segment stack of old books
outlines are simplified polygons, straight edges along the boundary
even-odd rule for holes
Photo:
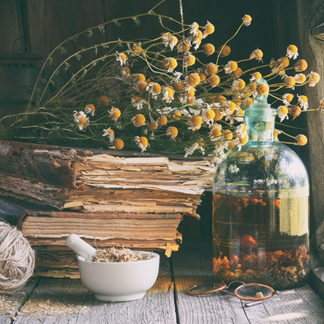
[[[78,278],[78,268],[74,253],[65,246],[65,239],[72,233],[77,234],[93,246],[101,247],[122,244],[126,247],[139,250],[165,250],[166,255],[170,256],[172,251],[177,251],[182,239],[181,234],[177,232],[177,228],[184,215],[191,215],[197,218],[196,210],[201,201],[201,193],[211,188],[214,166],[205,160],[187,162],[187,160],[173,159],[163,156],[142,155],[138,157],[112,156],[117,152],[78,150],[67,148],[8,142],[0,142],[0,195],[20,200],[14,200],[22,209],[18,222],[18,226],[37,252],[37,260],[36,275]]]

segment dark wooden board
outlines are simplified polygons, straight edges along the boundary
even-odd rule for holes
[[[41,279],[38,286],[34,291],[31,297],[24,306],[14,323],[21,324],[34,324],[44,323],[48,324],[79,323],[122,323],[141,324],[150,323],[176,324],[176,315],[174,301],[173,286],[171,276],[169,260],[163,255],[161,255],[161,260],[159,276],[156,283],[146,294],[144,298],[136,301],[115,303],[103,302],[97,301],[92,293],[87,290],[82,284],[80,280],[62,279]],[[36,306],[39,310],[44,309],[39,315],[27,314],[28,310],[32,311]],[[55,311],[58,307],[62,307],[61,310]],[[53,305],[47,307],[47,314],[46,311],[46,305]],[[54,315],[50,315],[51,311]]]

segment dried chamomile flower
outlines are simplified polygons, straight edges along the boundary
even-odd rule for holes
[[[203,109],[202,112],[202,119],[203,121],[208,123],[213,120],[215,116],[215,112],[211,109]]]
[[[308,108],[308,100],[307,96],[303,95],[299,96],[300,95],[297,95],[298,99],[298,104],[299,102],[300,106],[303,110],[307,110]]]
[[[80,112],[74,111],[73,118],[74,116],[74,122],[78,125],[79,129],[79,130],[83,130],[87,128],[88,127],[89,119],[83,111],[78,111]]]
[[[225,73],[228,74],[234,71],[238,68],[238,66],[237,62],[233,61],[230,61],[225,65],[224,70],[225,68]]]
[[[320,75],[318,73],[311,71],[311,73],[306,76],[309,78],[309,85],[310,87],[314,87],[319,81],[320,79]]]
[[[186,52],[184,53],[189,52],[191,45],[191,40],[189,39],[184,39],[184,40],[179,42],[177,46],[177,49],[178,53],[184,52]]]
[[[185,148],[185,152],[186,152],[184,156],[185,157],[189,156],[187,155],[191,155],[193,154],[195,150],[200,149],[201,152],[204,156],[205,152],[202,146],[204,144],[200,142],[197,142],[195,143],[189,148]]]
[[[208,63],[205,71],[207,76],[209,75],[216,74],[218,71],[218,65],[217,65],[213,63],[209,63],[209,65]]]
[[[186,84],[190,86],[190,87],[194,87],[198,85],[200,82],[200,78],[198,74],[196,73],[192,73],[188,76],[187,76],[185,80]]]
[[[116,51],[117,56],[116,61],[119,61],[121,65],[122,67],[122,65],[126,65],[127,58],[126,54],[122,53],[118,53],[118,51]]]
[[[260,62],[261,60],[262,62],[263,52],[259,49],[257,49],[253,51],[250,55],[250,59],[256,58],[255,59]]]
[[[184,89],[184,85],[182,81],[179,81],[173,84],[173,86],[174,90],[178,91],[182,91]]]
[[[210,84],[212,87],[216,87],[220,82],[220,77],[218,75],[214,74],[212,75],[207,79]]]
[[[133,122],[134,126],[139,127],[145,125],[145,120],[146,122],[145,116],[142,114],[137,114],[130,120]]]
[[[158,119],[158,124],[159,122],[160,126],[163,126],[167,124],[168,122],[168,120],[166,116],[162,116]]]
[[[132,106],[138,110],[141,110],[143,107],[144,102],[145,104],[145,100],[141,99],[139,96],[135,95],[134,95],[131,100]]]
[[[157,99],[158,96],[161,92],[162,88],[160,84],[152,82],[151,81],[147,87],[146,86],[146,91],[147,91],[152,95],[150,96],[154,99]]]
[[[278,66],[278,62],[272,58],[269,64],[269,66],[271,69],[272,73],[277,73],[278,71],[279,70],[280,70]]]
[[[294,76],[294,77],[296,81],[297,84],[302,84],[306,81],[306,77],[305,74],[301,73],[297,74]]]
[[[287,93],[283,95],[283,101],[284,105],[289,106],[294,97],[294,95],[290,93]]]
[[[243,23],[245,26],[249,26],[251,24],[252,18],[250,15],[244,14],[246,15],[242,18],[243,22]]]
[[[178,65],[177,60],[175,58],[171,57],[165,59],[164,68],[165,70],[166,68],[167,72],[173,72],[173,71]]]
[[[215,46],[213,44],[207,43],[208,44],[204,44],[204,54],[208,56],[212,55],[215,51]]]
[[[194,97],[195,95],[195,88],[191,87],[186,91],[186,92],[187,97],[191,98],[189,97]]]
[[[169,40],[171,39],[172,35],[170,32],[165,32],[167,33],[161,33],[161,37],[163,45],[166,47],[169,45]]]
[[[171,50],[173,50],[173,49],[178,43],[178,38],[176,36],[172,36],[169,40],[169,45]]]
[[[171,81],[174,82],[178,82],[180,79],[182,75],[182,73],[177,71],[175,73],[174,71],[173,77]]]
[[[217,109],[216,108],[215,113],[214,121],[219,121],[223,118],[224,114],[221,109]]]
[[[145,137],[140,137],[138,136],[134,137],[134,139],[135,142],[141,150],[142,154],[148,147],[149,149],[149,146],[148,139]]]
[[[236,111],[235,120],[238,122],[244,122],[245,118],[244,117],[244,112],[242,108],[238,107],[237,107]]]
[[[199,76],[201,81],[200,82],[200,83],[205,80],[206,80],[206,74],[203,72],[199,72]]]
[[[282,57],[278,59],[277,62],[279,66],[279,69],[287,68],[289,66],[290,62],[288,57]]]
[[[251,79],[250,80],[251,82],[255,80],[261,80],[262,78],[262,76],[260,72],[254,72],[252,75]]]
[[[189,97],[191,98],[187,98],[187,102],[186,100],[187,104],[191,105],[195,103],[196,99],[195,101],[195,97]]]
[[[220,57],[224,57],[228,56],[231,52],[231,50],[230,46],[227,45],[223,46],[225,45],[221,46],[218,48],[218,52],[220,52],[221,50]]]
[[[250,97],[247,97],[243,99],[242,102],[242,107],[245,108],[250,108],[250,107],[254,102],[254,98]]]
[[[256,91],[260,96],[268,94],[269,90],[269,86],[267,84],[263,83],[259,83],[256,87]]]
[[[301,108],[299,106],[295,105],[293,107],[289,108],[289,116],[290,114],[293,118],[293,120],[298,117],[301,113]]]
[[[222,126],[220,124],[214,123],[216,124],[211,125],[209,135],[209,137],[214,138],[218,138],[220,137],[222,133],[221,134]]]
[[[108,109],[108,113],[109,113],[112,120],[116,122],[117,120],[121,115],[121,111],[119,109],[112,106],[111,110],[109,111]]]
[[[278,135],[281,134],[281,131],[277,129],[275,129],[274,132],[274,141],[279,142],[279,140]]]
[[[237,79],[233,81],[231,89],[234,91],[241,90],[246,86],[244,85],[246,85],[244,80],[242,79]]]
[[[146,90],[148,83],[145,81],[139,81],[136,86],[136,89],[140,92],[138,93],[143,94]]]
[[[238,148],[238,151],[240,151],[242,147],[243,146],[248,143],[249,138],[247,132],[246,132],[242,134],[242,137],[236,137],[233,142],[234,142],[234,146],[235,144]]]
[[[243,72],[241,68],[240,67],[236,67],[238,68],[234,71],[230,73],[231,77],[235,78],[239,78],[242,74]]]
[[[228,141],[232,140],[233,138],[233,133],[228,129],[224,131],[223,134],[225,140]]]
[[[190,129],[194,131],[199,130],[201,128],[202,122],[202,117],[200,115],[194,114],[196,115],[193,115],[189,121],[189,125],[188,129]]]
[[[287,48],[287,56],[290,58],[296,59],[299,54],[298,53],[298,48],[294,45],[289,45]]]
[[[168,128],[166,132],[166,135],[170,137],[173,140],[175,140],[176,136],[177,138],[178,133],[178,129],[176,127],[172,126],[168,127]]]
[[[133,52],[132,56],[136,56],[141,54],[142,50],[142,49],[139,45],[135,44],[133,44],[132,48]]]
[[[213,32],[214,34],[215,28],[213,24],[211,24],[208,20],[207,23],[203,28],[204,30],[203,34],[203,38],[206,38],[207,36],[212,34]]]
[[[134,77],[136,81],[145,81],[146,79],[145,75],[141,73],[137,73],[139,74],[135,74]]]
[[[277,112],[279,119],[280,117],[280,122],[282,122],[285,118],[288,119],[288,108],[285,106],[280,106],[277,108]]]
[[[107,96],[101,96],[98,101],[99,103],[99,105],[103,106],[107,106],[109,102],[109,100]]]
[[[232,115],[235,110],[236,110],[237,106],[233,101],[229,101],[225,102],[222,106],[224,109],[225,107],[225,113],[228,115]]]
[[[123,76],[129,76],[130,74],[130,68],[127,66],[125,66],[122,70],[121,72]]]
[[[147,124],[148,128],[152,131],[156,130],[157,129],[159,125],[157,121],[152,121],[152,122]]]
[[[291,88],[292,90],[296,89],[294,87],[296,83],[296,79],[294,77],[290,76],[288,77],[286,77],[285,82],[286,88]]]
[[[183,67],[193,66],[194,65],[196,61],[196,57],[194,55],[187,53],[186,54],[183,59]]]
[[[164,87],[163,91],[163,95],[162,100],[164,100],[168,103],[172,102],[174,99],[174,90],[170,87]]]
[[[181,119],[181,111],[175,111],[172,116],[173,118],[173,120],[178,121]]]
[[[115,138],[115,134],[113,130],[110,127],[106,129],[103,129],[103,133],[102,135],[103,137],[108,136],[110,144],[111,143],[113,143]]]
[[[298,60],[295,64],[294,68],[296,72],[302,72],[306,70],[308,66],[308,64],[306,60],[302,59],[301,59],[299,60]]]
[[[114,140],[114,148],[117,150],[122,150],[124,146],[124,144],[123,140],[122,140],[118,138]]]
[[[296,136],[296,140],[298,145],[301,146],[303,146],[307,144],[308,140],[306,136],[302,134],[298,134],[300,135]]]
[[[235,134],[236,137],[239,138],[244,138],[246,133],[247,133],[247,129],[246,125],[242,123],[241,125],[240,123],[240,125],[236,127]]]
[[[190,35],[194,36],[198,36],[199,25],[195,22],[194,22],[189,26],[190,28]]]
[[[96,110],[94,105],[92,104],[87,104],[85,108],[84,109],[85,113],[88,114],[90,113],[92,117],[93,116],[94,116]]]
[[[193,36],[192,39],[192,44],[195,45],[194,48],[196,50],[198,49],[201,44],[201,43],[203,36],[202,32],[199,30],[197,31],[198,35],[197,36]]]

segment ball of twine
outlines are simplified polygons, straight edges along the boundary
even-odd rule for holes
[[[17,290],[23,287],[32,275],[35,267],[35,252],[31,247],[27,239],[23,235],[21,231],[17,230],[17,228],[3,221],[0,221],[0,292],[5,293],[9,293]]]

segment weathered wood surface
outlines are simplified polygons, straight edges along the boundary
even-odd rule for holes
[[[231,296],[222,296],[217,293],[208,295],[198,296],[191,296],[186,293],[186,290],[193,285],[207,285],[213,283],[212,262],[211,248],[206,248],[207,245],[198,245],[198,247],[182,247],[178,253],[172,255],[174,282],[175,280],[175,291],[178,315],[179,320],[179,324],[220,323],[237,323],[244,324],[249,323],[245,315],[244,310],[241,306],[240,300]]]
[[[257,306],[246,308],[242,302],[232,295],[221,295],[217,293],[201,296],[190,296],[186,294],[187,288],[193,285],[209,284],[213,282],[212,269],[212,259],[210,245],[198,243],[187,246],[183,246],[180,251],[172,255],[171,268],[169,259],[162,255],[159,276],[156,283],[141,300],[122,303],[110,303],[97,301],[92,293],[85,289],[80,280],[62,279],[42,279],[34,281],[30,281],[24,289],[25,295],[10,296],[5,300],[9,301],[6,315],[0,315],[0,323],[27,324],[34,324],[39,323],[52,324],[71,323],[75,324],[84,323],[137,323],[194,324],[207,323],[258,324],[262,323],[285,324],[299,323],[304,324],[322,324],[324,320],[324,303],[308,285],[299,288],[282,291],[277,295]]]
[[[21,294],[11,295],[0,295],[0,324],[8,324],[12,323],[12,318],[14,318],[20,310],[21,308],[30,296],[33,290],[38,283],[39,279],[37,278],[31,278],[27,283],[24,288],[20,290]]]
[[[217,293],[200,296],[190,296],[186,294],[186,290],[191,286],[213,283],[211,245],[202,244],[190,247],[183,247],[176,253],[172,254],[173,269],[173,273],[175,284],[175,292],[179,324],[220,323],[257,324],[264,323],[289,324],[287,323],[319,324],[324,322],[324,302],[314,292],[308,285],[299,288],[282,291],[277,295],[259,305],[246,308],[240,300],[230,295],[223,296]]]
[[[176,324],[176,315],[174,303],[173,286],[171,276],[169,260],[165,256],[161,255],[161,260],[159,276],[157,281],[153,287],[147,292],[144,298],[136,301],[121,303],[110,303],[97,301],[92,293],[87,290],[82,284],[80,280],[62,279],[41,279],[38,285],[29,299],[22,308],[17,318],[13,323],[22,324],[34,324],[44,323],[49,324],[78,323],[137,323],[141,324],[148,323]]]

